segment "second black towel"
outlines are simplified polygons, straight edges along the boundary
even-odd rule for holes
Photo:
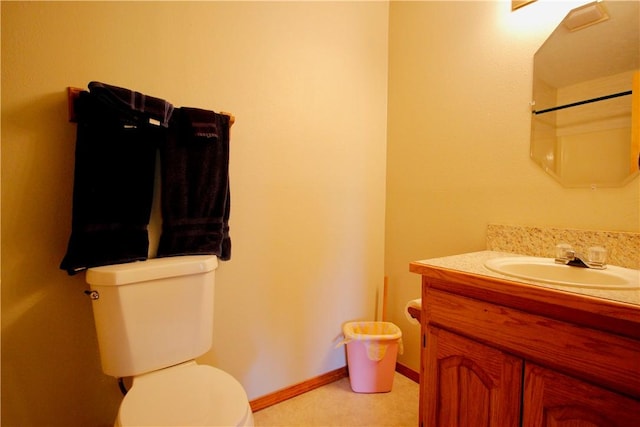
[[[231,255],[231,245],[228,222],[230,209],[229,170],[229,116],[218,114],[212,111],[184,107],[175,110],[171,118],[166,142],[161,148],[162,176],[162,190],[161,199],[163,223],[158,252],[159,257],[182,255],[209,254],[216,255],[222,260],[229,260]]]

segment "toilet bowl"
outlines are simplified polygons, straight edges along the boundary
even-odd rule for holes
[[[219,426],[250,427],[254,425],[252,414],[244,388],[230,375],[219,369],[205,365],[199,365],[194,362],[188,362],[183,364],[142,375],[134,378],[132,386],[122,401],[115,425],[120,427],[139,426]]]

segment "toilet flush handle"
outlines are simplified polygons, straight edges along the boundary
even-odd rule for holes
[[[91,300],[95,300],[99,299],[100,295],[99,295],[98,291],[92,290],[85,290],[84,292]]]

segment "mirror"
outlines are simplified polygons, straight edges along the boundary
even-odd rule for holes
[[[530,151],[531,158],[565,187],[611,187],[625,185],[639,174],[640,130],[640,1],[614,1],[590,3],[570,11],[534,56],[532,116]]]

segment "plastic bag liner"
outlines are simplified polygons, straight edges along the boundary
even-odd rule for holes
[[[394,324],[389,322],[364,321],[360,322],[352,322],[346,323],[343,328],[344,339],[336,347],[343,345],[355,340],[360,341],[366,346],[368,360],[379,361],[383,359],[390,343],[398,342],[398,353],[403,354],[402,334],[401,330]]]

